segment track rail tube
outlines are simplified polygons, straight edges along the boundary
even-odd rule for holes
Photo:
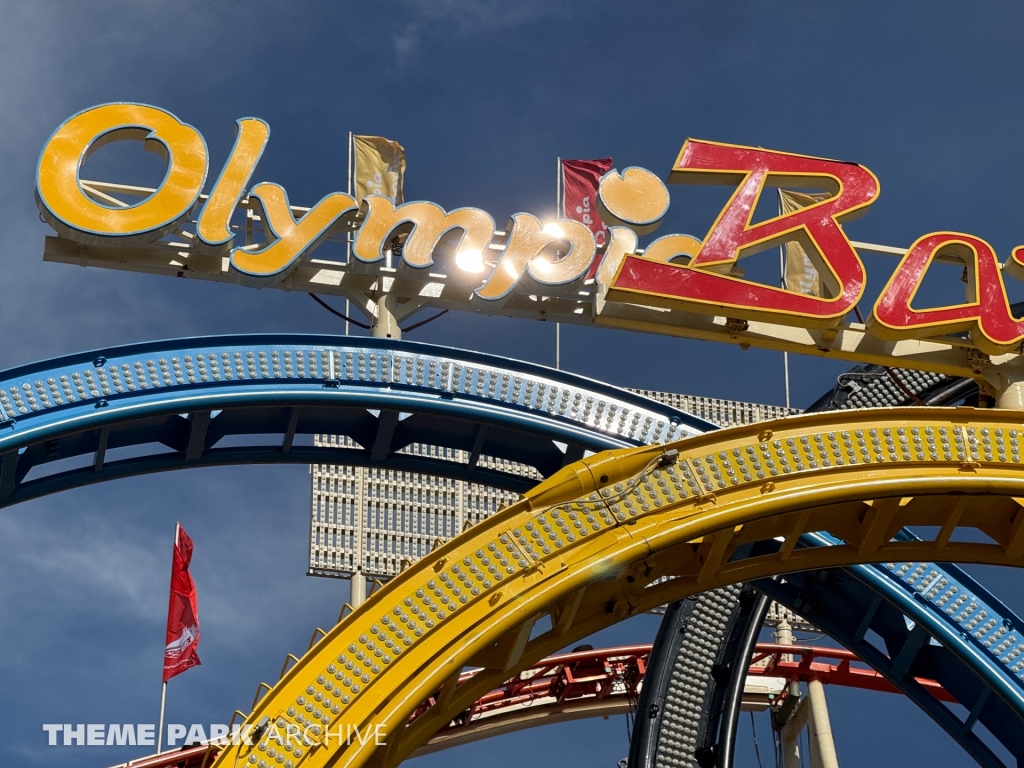
[[[746,669],[753,654],[758,637],[770,604],[769,596],[758,592],[746,614],[740,642],[733,657],[730,661],[732,672],[722,714],[718,744],[717,765],[721,768],[732,768],[733,764],[737,729],[746,677]]]

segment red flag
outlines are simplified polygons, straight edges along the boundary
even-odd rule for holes
[[[195,584],[189,571],[194,544],[179,523],[176,530],[175,544],[172,565],[163,678],[164,682],[194,666],[201,664],[197,651],[200,635]]]
[[[613,162],[612,157],[593,160],[562,160],[562,186],[563,190],[562,207],[563,217],[579,221],[588,226],[593,233],[598,246],[604,245],[608,229],[596,211],[596,199],[599,183],[602,176],[611,170]]]

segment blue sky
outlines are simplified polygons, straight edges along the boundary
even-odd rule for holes
[[[500,222],[515,211],[552,212],[556,157],[615,157],[618,166],[641,165],[663,175],[687,136],[859,161],[881,178],[882,198],[849,229],[854,238],[903,247],[930,230],[954,229],[989,239],[1003,258],[1024,240],[1022,217],[1024,14],[1016,3],[763,2],[614,4],[606,2],[451,0],[364,3],[286,2],[0,2],[0,368],[84,349],[184,335],[270,331],[341,332],[341,324],[302,295],[49,264],[41,258],[44,235],[33,198],[35,161],[50,132],[75,111],[108,101],[138,101],[165,107],[205,134],[217,170],[231,145],[235,118],[251,115],[268,120],[273,132],[255,179],[282,183],[296,204],[310,204],[345,185],[347,132],[380,134],[403,142],[408,154],[407,198],[482,207]],[[196,542],[194,565],[203,630],[202,665],[171,682],[167,718],[173,722],[224,722],[235,708],[247,709],[259,680],[273,680],[285,654],[304,647],[314,626],[330,626],[347,594],[343,583],[305,577],[309,475],[302,467],[237,468],[131,479],[26,503],[0,514],[0,606],[5,620],[0,639],[0,762],[6,766],[102,766],[136,756],[127,750],[47,748],[43,722],[153,722],[157,715],[170,548],[175,520],[181,520]],[[704,343],[582,328],[564,328],[563,367],[621,385],[775,403],[783,402],[781,355]],[[967,757],[925,717],[896,696],[828,691],[842,765],[925,764],[938,768],[967,765]],[[543,764],[608,768],[627,751],[626,728],[620,717],[512,735],[418,761],[418,766]],[[411,338],[553,364],[553,328],[544,324],[450,314]],[[676,189],[665,231],[705,232],[723,192]],[[792,358],[794,405],[810,404],[849,366],[840,362]],[[151,157],[125,150],[99,165],[125,173],[114,181],[144,181],[159,172]],[[983,568],[984,582],[1021,612],[1020,574]],[[658,621],[645,616],[605,633],[603,643],[649,641]],[[285,600],[292,608],[289,623],[269,628],[259,620],[258,604]],[[878,291],[896,262],[869,256],[870,291]],[[744,722],[738,766],[756,766]],[[758,720],[763,756],[769,736],[765,720]]]

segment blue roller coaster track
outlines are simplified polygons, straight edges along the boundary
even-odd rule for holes
[[[792,574],[783,579],[754,581],[754,586],[807,619],[875,668],[951,735],[979,764],[988,768],[1018,766],[1024,754],[1024,623],[974,579],[955,565],[917,562],[864,565]],[[962,713],[948,707],[915,681],[916,677],[935,679],[962,704]],[[822,532],[802,537],[802,546],[829,546],[844,543]],[[986,730],[1010,753],[1010,761],[981,736]],[[903,530],[897,538],[912,538],[912,534]]]
[[[530,478],[478,466],[481,455],[504,459],[535,468],[543,477],[591,452],[677,439],[706,431],[713,425],[674,409],[599,382],[537,366],[470,352],[390,340],[284,336],[234,336],[146,343],[70,356],[0,372],[0,506],[108,479],[183,468],[244,463],[349,463],[427,472],[523,491],[535,484]],[[400,450],[415,442],[463,451],[468,461],[409,455]],[[359,447],[314,446],[307,436],[318,433],[349,436]]]

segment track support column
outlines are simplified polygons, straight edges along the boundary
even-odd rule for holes
[[[384,338],[401,339],[402,333],[396,316],[397,300],[393,293],[386,293],[375,302],[375,315],[372,321],[370,336],[376,338]]]
[[[792,680],[787,687],[787,702],[773,717],[774,726],[781,729],[787,722],[786,717],[795,717],[794,707],[799,706],[801,699],[801,690],[800,683]],[[783,615],[778,621],[774,633],[775,641],[780,645],[794,645],[795,637],[790,623]],[[790,654],[783,654],[781,660],[785,662],[792,662],[794,657]],[[797,757],[797,765],[799,765],[799,757]]]
[[[791,625],[787,620],[783,618],[778,621],[775,632],[775,641],[780,645],[794,645],[794,636]],[[781,659],[786,662],[790,662],[794,659],[791,654],[784,654]]]
[[[366,595],[366,578],[362,571],[358,569],[350,576],[350,596],[349,603],[353,608],[357,608],[364,602]]]
[[[810,708],[807,699],[803,699],[797,707],[788,721],[783,727],[781,731],[782,748],[784,764],[784,768],[803,768],[799,747],[799,735],[808,721]]]
[[[825,697],[823,684],[817,680],[810,680],[808,684],[808,693],[804,703],[809,706],[809,725],[812,747],[812,766],[817,762],[820,768],[839,768],[829,716]]]
[[[799,736],[805,725],[809,731],[810,759],[811,768],[839,768],[823,685],[820,681],[813,680],[808,683],[808,692],[781,731],[784,763],[784,768],[803,768],[799,748]]]
[[[1010,366],[1005,366],[1006,370],[1002,371],[997,377],[989,378],[988,382],[995,390],[995,406],[1000,409],[1017,410],[1024,410],[1024,367],[1019,361]]]
[[[401,339],[402,333],[395,314],[397,303],[395,295],[391,293],[386,293],[375,302],[375,311],[369,336],[376,338],[384,338]],[[359,564],[350,579],[350,604],[356,609],[366,598],[366,579],[361,570],[362,556],[362,518],[366,514],[365,509],[364,495],[360,492],[357,504],[356,514],[361,518],[358,526],[359,532]],[[359,483],[361,488],[364,481],[363,470],[360,469]]]
[[[996,407],[1000,408],[1018,410],[1024,410],[1024,380],[1012,382],[998,394],[996,401]]]

